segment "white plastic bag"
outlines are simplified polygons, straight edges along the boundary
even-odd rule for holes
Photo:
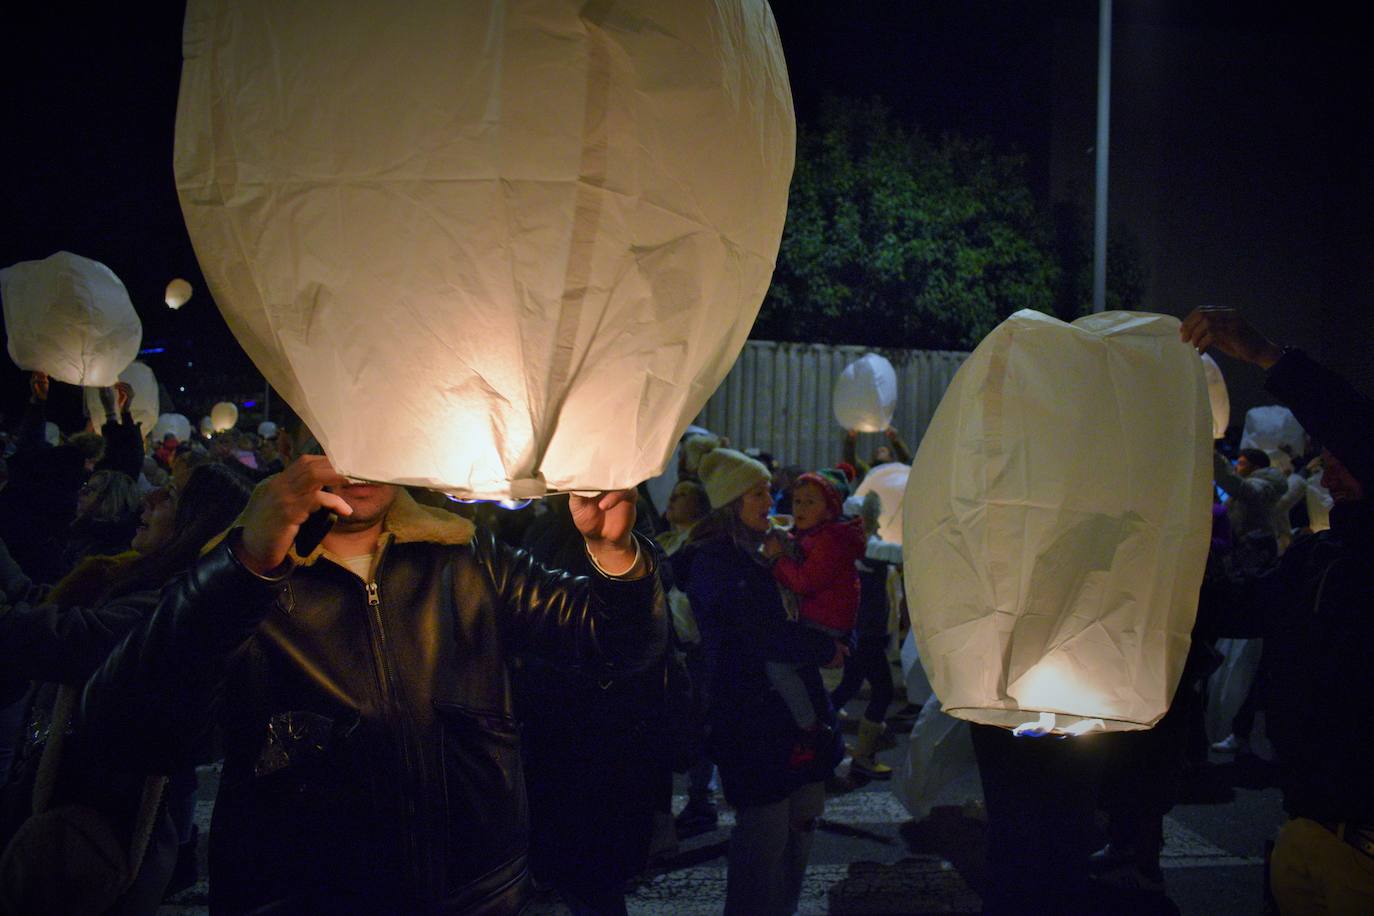
[[[185,219],[211,293],[246,353],[313,431],[340,472],[358,478],[424,486],[472,497],[502,498],[633,486],[661,471],[682,431],[728,372],[743,344],[770,282],[785,214],[796,127],[785,65],[772,14],[764,0],[588,4],[571,0],[520,0],[456,3],[194,0],[187,7],[174,169]]]
[[[119,381],[127,382],[131,386],[133,396],[131,411],[134,420],[141,428],[141,433],[145,436],[153,430],[158,422],[160,407],[160,397],[158,383],[152,369],[140,361],[134,361],[119,374]],[[84,396],[88,413],[96,430],[101,429],[107,418],[106,413],[97,388],[86,388]]]
[[[892,792],[915,819],[924,819],[936,805],[963,804],[983,800],[980,775],[972,744],[969,721],[946,715],[937,699],[932,698],[922,708],[913,728],[906,754],[894,771],[892,778]]]
[[[908,601],[920,654],[935,691],[949,715],[1012,729],[1045,713],[1057,716],[1056,732],[1101,723],[1108,731],[1148,728],[1166,712],[1186,658],[1210,534],[1211,429],[1204,373],[1194,350],[1178,340],[1178,320],[1162,315],[1114,312],[1085,317],[1070,325],[1035,312],[1021,310],[995,329],[960,368],[923,438],[904,499],[904,551]]]
[[[838,423],[845,429],[852,429],[861,432],[881,432],[888,427],[895,412],[897,399],[897,380],[895,370],[889,361],[877,354],[870,353],[845,367],[835,384],[832,397],[834,413]]]
[[[138,354],[142,336],[141,324],[124,285],[108,266],[62,250],[42,260],[21,262],[0,271],[0,289],[10,356],[21,369],[44,372],[56,380],[79,386],[107,387],[114,384]]]

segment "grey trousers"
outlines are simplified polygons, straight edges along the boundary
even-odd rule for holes
[[[727,894],[724,912],[729,916],[788,916],[796,912],[803,879],[813,840],[816,820],[823,813],[825,798],[824,783],[808,783],[780,802],[738,809],[736,824],[731,835],[728,854]]]

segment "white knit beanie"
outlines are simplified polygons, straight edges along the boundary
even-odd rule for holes
[[[736,450],[725,448],[718,448],[704,455],[700,462],[700,478],[705,488],[712,508],[718,509],[731,503],[760,481],[771,481],[771,474],[762,463]]]
[[[722,442],[720,438],[710,434],[697,434],[689,437],[683,442],[682,446],[684,453],[684,467],[688,473],[700,475],[700,465],[702,457],[721,446]]]

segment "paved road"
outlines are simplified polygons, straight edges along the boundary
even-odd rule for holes
[[[872,782],[829,798],[803,890],[800,913],[855,912],[885,914],[978,912],[979,900],[969,885],[979,879],[983,823],[978,805],[941,807],[921,822],[914,822],[883,782]],[[1227,916],[1260,912],[1263,846],[1282,819],[1278,794],[1273,788],[1225,788],[1219,803],[1179,805],[1166,820],[1166,846],[1162,861],[1169,896],[1185,916]],[[682,842],[675,857],[650,873],[629,897],[629,912],[635,916],[688,916],[720,912],[724,894],[725,849],[733,814],[725,809],[716,831]],[[173,898],[159,911],[164,916],[205,913],[207,887],[203,881]],[[217,771],[204,768],[197,812],[204,849]],[[1221,766],[1215,772],[1225,783],[1262,784],[1264,773],[1235,773]],[[532,911],[537,916],[562,916],[569,911],[554,899],[540,901]],[[893,766],[906,748],[902,743],[880,756]],[[675,811],[685,803],[685,794],[675,798]]]

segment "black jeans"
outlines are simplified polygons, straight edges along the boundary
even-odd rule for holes
[[[856,695],[865,680],[870,683],[872,690],[871,697],[863,716],[871,721],[882,722],[893,697],[894,691],[890,666],[886,653],[887,635],[869,635],[861,634],[854,652],[846,661],[842,679],[831,695],[831,702],[837,711]]]

